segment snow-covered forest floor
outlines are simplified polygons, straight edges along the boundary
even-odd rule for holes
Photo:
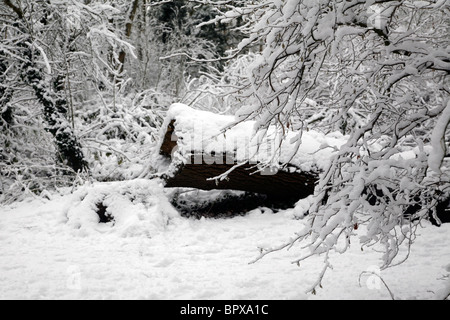
[[[253,264],[248,264],[258,256],[259,248],[281,244],[301,229],[304,222],[293,209],[276,213],[264,208],[254,210],[245,215],[227,219],[198,219],[181,217],[168,201],[174,191],[163,189],[157,181],[137,180],[131,182],[97,183],[81,187],[73,193],[49,195],[47,200],[32,199],[0,207],[0,299],[230,299],[234,300],[247,299],[390,299],[391,295],[381,280],[385,282],[396,299],[433,299],[446,282],[441,279],[449,272],[449,258],[450,224],[438,228],[424,221],[407,261],[399,266],[379,271],[381,254],[370,248],[361,249],[355,236],[350,250],[343,255],[335,254],[331,256],[333,270],[328,271],[316,296],[304,293],[316,280],[322,268],[323,258],[315,257],[298,266],[290,262],[299,257],[296,245],[291,250],[274,253]],[[114,222],[99,225],[94,203],[101,198],[114,216]]]
[[[430,222],[450,222],[450,40],[448,33],[450,2],[442,0],[415,1],[193,0],[60,0],[56,1],[0,0],[0,299],[442,299],[450,299],[449,224],[437,228]],[[229,189],[224,191],[192,191],[196,190]]]

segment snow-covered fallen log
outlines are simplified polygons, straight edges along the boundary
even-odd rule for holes
[[[328,135],[315,131],[295,132],[286,127],[284,132],[279,132],[275,128],[271,128],[262,134],[257,132],[254,121],[237,122],[234,116],[221,115],[193,109],[185,105],[175,104],[169,110],[160,137],[159,153],[160,172],[166,182],[166,187],[186,187],[206,190],[221,189],[229,189],[261,193],[280,198],[303,198],[313,194],[320,173],[339,146],[345,143],[344,137],[339,132]]]

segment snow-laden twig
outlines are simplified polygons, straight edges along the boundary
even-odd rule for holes
[[[216,181],[217,184],[220,181],[226,180],[231,173],[237,169],[249,163],[246,161],[235,165],[231,168],[222,174],[218,176],[211,178],[206,179],[209,181]]]

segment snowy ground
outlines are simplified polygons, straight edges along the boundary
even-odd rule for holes
[[[294,219],[290,210],[274,214],[269,211],[256,210],[243,217],[228,219],[188,219],[180,217],[169,204],[161,187],[155,181],[139,181],[132,183],[99,184],[83,187],[72,195],[53,196],[51,200],[36,200],[0,207],[0,299],[217,299],[235,300],[250,299],[390,299],[389,293],[377,277],[365,275],[358,279],[363,271],[377,272],[380,254],[369,250],[361,251],[356,241],[348,254],[334,256],[332,261],[334,269],[328,272],[316,296],[303,293],[314,283],[322,267],[322,259],[313,259],[299,266],[289,263],[299,256],[295,248],[270,255],[255,264],[249,264],[258,254],[258,247],[281,244],[302,227],[302,221]],[[450,256],[448,244],[450,240],[450,225],[438,228],[426,224],[414,246],[409,260],[402,265],[381,272],[381,276],[397,299],[431,299],[446,284],[441,278],[449,272]],[[93,207],[99,198],[107,204],[116,220],[114,224],[98,225]]]

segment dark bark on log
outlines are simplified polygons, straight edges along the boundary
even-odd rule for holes
[[[249,164],[238,167],[228,175],[228,179],[216,182],[208,180],[224,173],[231,169],[235,165],[227,164],[190,164],[180,165],[179,170],[171,177],[165,177],[166,187],[177,187],[194,188],[204,190],[237,190],[264,194],[279,199],[299,199],[304,198],[314,193],[315,184],[318,180],[318,176],[312,173],[300,172],[288,173],[290,172],[280,171],[273,175],[266,175],[254,172],[258,169]],[[193,158],[191,162],[194,163]]]

